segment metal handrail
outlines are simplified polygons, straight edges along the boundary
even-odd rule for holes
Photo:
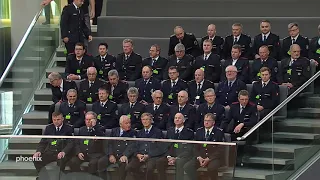
[[[309,79],[301,86],[294,92],[282,102],[267,115],[261,120],[253,127],[246,133],[241,137],[238,137],[237,139],[238,141],[246,139],[246,138],[256,130],[270,118],[273,116],[282,108],[290,101],[296,96],[303,90],[308,86],[316,79],[320,76],[320,71],[319,71],[315,74]]]
[[[9,63],[0,79],[0,87],[1,87],[3,83],[5,78],[6,78],[13,66],[15,62],[18,55],[26,41],[29,36],[31,31],[35,25],[44,8],[44,6],[41,6],[40,11],[35,15],[28,28],[26,32],[23,37],[18,46]]]

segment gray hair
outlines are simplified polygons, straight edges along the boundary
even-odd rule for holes
[[[185,118],[183,114],[179,112],[177,113],[176,113],[174,117],[178,114],[182,115],[183,122],[185,122]]]
[[[57,72],[53,72],[49,74],[48,78],[50,82],[55,80],[59,80],[62,79],[61,75]]]
[[[135,87],[130,87],[127,91],[127,95],[131,94],[135,94],[138,95],[139,93],[138,89]]]
[[[96,113],[92,111],[88,111],[85,115],[85,116],[89,115],[93,115],[94,119],[97,119],[97,114]]]
[[[97,71],[95,67],[90,67],[88,68],[87,69],[87,75],[91,69],[92,70],[96,73],[94,74],[97,74]]]
[[[131,120],[128,115],[122,115],[119,119],[119,124],[122,124],[124,120],[128,119]]]
[[[77,90],[75,89],[70,89],[67,91],[67,95],[70,93],[75,93],[77,96]]]
[[[236,73],[237,71],[237,67],[233,65],[230,65],[226,67],[225,71],[227,71],[227,69],[231,68],[235,69]]]
[[[295,22],[290,23],[288,25],[288,29],[290,29],[294,27],[294,26],[299,27],[297,23]]]
[[[115,76],[119,77],[119,74],[117,70],[113,69],[108,72],[108,76]]]
[[[175,47],[174,50],[177,51],[185,51],[185,47],[182,43],[178,43]]]
[[[182,29],[184,32],[184,28],[183,30],[182,26],[175,26],[174,31],[175,34],[176,29]]]
[[[208,94],[208,93],[212,93],[215,94],[215,92],[213,88],[209,88],[207,89],[203,92],[204,94],[204,96]]]
[[[160,97],[163,97],[163,92],[161,90],[157,90],[152,93],[152,97],[154,97],[156,93],[158,93],[162,96]]]
[[[124,38],[123,43],[131,43],[132,47],[134,45],[133,42],[133,40],[131,39],[125,39]]]
[[[232,26],[237,26],[241,27],[242,30],[243,26],[241,23],[235,23],[231,26],[234,27]]]

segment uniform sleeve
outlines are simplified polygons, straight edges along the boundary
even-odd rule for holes
[[[65,75],[66,77],[71,74],[71,65],[72,67],[71,62],[71,57],[68,55],[67,54],[66,60]]]
[[[258,119],[257,110],[256,106],[253,106],[251,109],[250,120],[248,122],[244,122],[244,127],[250,127],[250,128],[252,127],[257,123]]]
[[[174,36],[170,37],[169,44],[168,56],[170,56],[174,54],[175,53],[174,50],[175,45],[173,41],[174,41],[173,37]]]
[[[61,37],[62,39],[66,37],[68,37],[68,32],[69,16],[68,9],[67,7],[69,6],[65,6],[63,9],[61,16],[60,25],[61,33]]]

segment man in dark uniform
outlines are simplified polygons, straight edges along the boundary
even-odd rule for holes
[[[94,66],[94,62],[92,56],[90,55],[85,54],[85,50],[86,52],[84,45],[81,43],[77,43],[75,46],[75,53],[69,54],[67,57],[65,70],[65,74],[67,78],[67,79],[74,80],[79,80],[87,78],[86,74],[87,72],[87,68],[92,67]]]
[[[134,87],[130,87],[127,92],[127,94],[129,102],[121,105],[121,106],[119,109],[119,116],[123,115],[127,115],[131,120],[131,125],[132,129],[136,130],[138,129],[139,131],[142,127],[141,120],[140,121],[142,113],[145,111],[145,105],[144,105],[137,101],[138,99],[139,94],[138,89]]]
[[[299,27],[297,23],[290,23],[288,26],[289,36],[283,39],[282,48],[282,59],[287,58],[289,58],[291,55],[290,48],[292,44],[297,44],[300,46],[301,52],[301,57],[305,57],[308,58],[308,53],[309,39],[306,37],[301,36],[300,33]]]
[[[259,54],[259,48],[262,46],[266,46],[269,50],[270,54],[270,58],[271,57],[277,60],[280,60],[280,43],[279,36],[270,32],[271,30],[271,25],[270,21],[266,20],[262,20],[260,23],[260,28],[261,34],[258,35],[254,37],[254,41],[252,47],[252,52],[255,58],[256,59],[257,59],[261,58]]]
[[[142,66],[148,66],[152,67],[152,72],[153,72],[152,76],[160,81],[163,80],[163,73],[166,73],[165,70],[168,60],[160,56],[160,46],[156,44],[155,44],[151,46],[149,51],[150,57],[146,58],[142,61]]]
[[[261,74],[260,69],[263,67],[268,67],[271,71],[271,81],[276,82],[278,82],[278,65],[277,60],[272,57],[269,56],[269,50],[267,46],[263,45],[259,48],[259,58],[253,61],[252,65],[251,66],[251,81],[253,82],[261,80]]]
[[[134,81],[140,78],[142,66],[142,57],[134,52],[133,51],[133,41],[130,39],[127,39],[123,40],[123,53],[118,54],[117,58],[116,59],[116,65],[115,67],[119,74],[121,80]]]
[[[194,57],[185,53],[185,48],[183,44],[180,43],[175,46],[175,54],[171,56],[168,59],[168,63],[165,72],[168,72],[169,67],[174,66],[176,66],[180,76],[179,77],[184,80],[187,81],[191,80],[192,78],[192,70],[193,72],[192,64],[194,60]],[[164,78],[162,79],[168,79],[168,74],[164,73]]]
[[[59,138],[55,139],[51,139],[43,138],[40,142],[35,153],[33,155],[34,158],[41,157],[41,161],[33,161],[33,162],[38,174],[44,172],[42,177],[48,179],[49,175],[46,170],[45,166],[52,162],[57,161],[60,166],[60,171],[64,171],[67,162],[71,157],[71,152],[73,147],[73,143],[71,139],[61,139]],[[54,112],[52,115],[53,123],[46,126],[44,133],[44,135],[63,136],[72,136],[73,132],[73,128],[67,124],[63,122],[64,119],[62,114],[58,112]]]
[[[92,39],[92,38],[90,30],[86,24],[85,25],[84,13],[80,8],[83,3],[83,0],[74,0],[73,3],[66,6],[64,8],[61,15],[60,25],[61,33],[61,37],[63,41],[65,44],[67,51],[68,54],[73,52],[76,43],[80,42],[84,43],[84,38],[88,39],[89,43]]]
[[[151,94],[156,90],[160,90],[161,88],[161,83],[156,79],[152,77],[152,68],[149,66],[144,66],[142,69],[142,78],[139,79],[135,81],[135,88],[136,86],[139,90],[139,95],[138,102],[139,100],[142,104],[147,105],[148,103],[152,103],[152,101]]]
[[[103,128],[109,129],[114,128],[118,126],[117,116],[118,112],[118,107],[116,103],[110,100],[108,100],[108,96],[110,95],[109,91],[103,88],[99,88],[98,92],[99,96],[99,101],[95,102],[92,107],[92,111],[99,115],[97,117],[99,125],[101,125],[105,127]]]
[[[223,57],[224,59],[228,59],[231,58],[231,51],[233,47],[233,45],[237,44],[240,45],[241,51],[241,57],[245,58],[246,59],[250,59],[252,58],[251,53],[251,37],[244,34],[242,34],[242,28],[243,28],[242,24],[238,23],[236,23],[232,25],[232,35],[230,35],[225,38],[225,42],[223,48]]]
[[[48,78],[50,82],[52,94],[52,99],[53,103],[49,108],[49,120],[48,124],[52,123],[52,113],[54,112],[56,103],[60,103],[67,100],[67,97],[66,97],[68,89],[77,89],[76,83],[73,81],[71,81],[63,79],[62,78],[60,74],[56,72],[53,72],[49,74]]]
[[[205,79],[209,80],[214,83],[218,83],[220,79],[221,73],[221,67],[220,56],[211,52],[212,46],[212,41],[208,39],[206,40],[204,40],[202,48],[203,48],[204,54],[199,56],[195,59],[193,67],[196,69],[201,69],[204,71],[205,75]]]
[[[80,82],[79,97],[80,100],[87,103],[91,104],[97,101],[98,99],[98,89],[104,85],[104,83],[100,80],[96,78],[97,74],[97,71],[95,67],[89,67],[87,70],[87,77],[89,78]]]
[[[191,104],[200,105],[200,104],[205,102],[203,93],[206,89],[211,88],[215,89],[214,88],[214,84],[211,81],[204,79],[204,71],[201,69],[197,69],[195,72],[195,79],[189,82],[188,87],[188,91],[190,95],[190,101],[189,101]]]
[[[147,106],[146,105],[145,111],[153,115],[153,125],[158,128],[165,131],[168,125],[168,118],[170,110],[170,107],[164,103],[162,102],[163,98],[163,93],[159,90],[157,90],[152,93],[152,95],[153,103],[152,103]]]
[[[164,97],[163,101],[168,104],[171,105],[176,104],[177,102],[177,94],[182,90],[187,90],[187,82],[179,78],[179,73],[176,67],[175,66],[171,66],[168,70],[169,78],[171,79],[165,80],[162,84],[162,89],[164,96]]]
[[[199,167],[203,167],[207,168],[206,176],[213,180],[218,180],[218,169],[221,165],[221,160],[222,150],[223,150],[221,146],[212,144],[194,144],[194,148],[195,156],[188,162],[184,166],[184,170],[190,180],[194,180],[198,179],[196,174]],[[197,129],[195,137],[196,142],[197,141],[220,142],[224,142],[224,134],[222,130],[215,125],[215,115],[209,113],[204,116],[204,127]]]
[[[98,77],[104,80],[107,80],[108,74],[109,71],[116,68],[115,67],[116,57],[108,53],[108,44],[106,43],[100,43],[98,47],[99,55],[94,58],[94,64],[98,72]]]
[[[79,172],[81,171],[80,166],[83,162],[89,162],[88,169],[88,173],[95,175],[97,173],[98,167],[98,162],[99,158],[103,156],[103,141],[98,139],[75,139],[75,152],[76,156],[73,157],[68,163],[71,171],[74,172]],[[86,126],[81,127],[79,130],[79,136],[104,136],[104,131],[102,127],[97,124],[97,117],[96,113],[90,111],[86,113],[85,118],[85,122]]]
[[[103,180],[107,180],[107,167],[112,164],[118,164],[119,167],[118,167],[117,171],[118,177],[117,179],[121,180],[125,180],[126,176],[126,172],[125,169],[130,159],[134,152],[134,147],[135,143],[136,142],[132,141],[112,140],[108,140],[104,143],[108,145],[106,149],[107,150],[106,155],[99,159],[98,164],[98,169],[99,175]],[[136,131],[131,128],[131,124],[130,119],[127,115],[122,115],[120,118],[119,123],[120,127],[117,127],[112,129],[110,137],[120,137],[134,138],[136,135]]]
[[[250,101],[256,104],[259,115],[260,120],[266,116],[269,113],[278,105],[280,101],[279,96],[279,87],[276,83],[271,81],[270,76],[271,78],[271,71],[270,69],[266,67],[262,67],[260,71],[261,77],[261,81],[258,81],[253,84],[253,86],[252,90],[250,94]]]
[[[280,83],[282,83],[282,85],[286,85],[289,89],[289,94],[291,94],[310,78],[310,62],[307,58],[301,57],[300,56],[301,49],[300,48],[298,44],[294,44],[290,46],[290,51],[291,57],[289,58],[283,59],[281,62],[280,74],[281,78]]]
[[[200,50],[198,42],[195,36],[191,33],[185,33],[183,28],[180,26],[176,26],[174,29],[174,35],[170,36],[169,49],[168,55],[170,56],[174,54],[175,54],[175,49],[176,45],[180,43],[184,45],[186,53],[191,55],[194,57],[196,57],[200,55]]]
[[[230,107],[230,111],[229,111],[227,116],[226,121],[223,122],[221,127],[225,130],[225,132],[231,133],[232,140],[235,141],[237,137],[240,137],[246,133],[252,127],[258,122],[258,118],[257,109],[256,105],[250,102],[249,104],[249,95],[248,91],[242,89],[239,93],[238,98],[238,102],[234,102]]]
[[[315,61],[316,67],[316,71],[319,71],[320,67],[318,64],[320,63],[320,31],[320,24],[318,27],[318,31],[319,35],[311,39],[311,41],[309,47],[309,57],[311,61]],[[314,83],[315,83],[315,92],[319,92],[318,91],[320,87],[320,79],[318,78],[317,78]]]
[[[101,15],[103,4],[103,0],[95,0],[95,12],[92,24],[95,25],[97,25],[97,18]]]
[[[59,108],[59,112],[60,112],[63,114],[64,118],[68,124],[72,125],[74,128],[78,128],[83,126],[84,124],[84,115],[86,110],[86,106],[85,103],[77,99],[77,91],[74,89],[69,89],[67,93],[67,101],[62,102]]]
[[[119,79],[119,75],[117,71],[118,70],[113,69],[108,72],[108,80],[109,80],[106,84],[106,89],[110,92],[109,99],[117,103],[117,104],[121,104],[127,102],[126,94],[127,92],[128,87],[128,83]]]
[[[220,83],[219,84],[216,91],[217,102],[225,107],[226,110],[230,110],[230,106],[233,102],[237,102],[238,97],[238,93],[242,90],[246,90],[247,88],[245,83],[239,79],[237,77],[237,68],[234,66],[231,65],[227,67],[225,71],[226,73],[227,80]]]
[[[185,163],[186,163],[191,159],[193,154],[192,149],[193,151],[193,146],[192,144],[182,143],[169,143],[169,145],[166,152],[162,157],[157,160],[156,165],[158,173],[158,180],[166,180],[167,176],[165,170],[170,166],[174,166],[175,168],[175,179],[184,180],[184,171],[183,167]],[[167,130],[166,139],[187,140],[193,140],[194,136],[194,131],[188,128],[184,125],[185,119],[183,114],[181,113],[176,113],[174,117],[174,126]]]
[[[131,161],[127,166],[126,168],[127,172],[132,173],[132,176],[134,180],[145,179],[154,179],[154,174],[153,172],[156,166],[156,162],[159,157],[163,154],[165,153],[164,147],[163,146],[164,144],[160,142],[142,141],[137,141],[136,144],[136,151],[134,152],[134,156]],[[162,139],[163,135],[162,131],[155,126],[152,125],[152,114],[148,113],[143,113],[141,117],[141,120],[144,128],[137,133],[137,138],[153,138]],[[141,173],[140,168],[142,165],[146,165],[145,173],[144,177],[142,174],[144,173]]]
[[[187,103],[188,101],[188,95],[187,91],[183,90],[178,93],[178,104],[170,107],[170,111],[168,123],[168,127],[173,127],[175,126],[175,122],[174,120],[175,116],[177,113],[181,113],[183,116],[184,122],[184,126],[188,127],[186,128],[194,129],[195,125],[196,114],[196,110],[195,107]]]
[[[216,100],[216,96],[214,91],[215,90],[211,88],[204,90],[204,94],[206,102],[202,103],[198,108],[196,114],[196,122],[195,129],[197,129],[201,127],[203,127],[203,120],[205,116],[208,113],[212,113],[214,116],[215,114],[215,126],[220,127],[222,122],[225,121],[225,109],[222,105],[217,103]]]
[[[246,83],[251,83],[250,78],[249,61],[246,59],[241,58],[241,46],[237,44],[232,46],[231,55],[231,59],[227,59],[224,64],[223,67],[223,69],[230,65],[236,66],[238,71],[237,76],[237,78]],[[225,72],[221,73],[221,79],[222,81],[226,80]]]
[[[222,47],[224,43],[224,39],[221,37],[216,35],[216,26],[213,24],[209,24],[207,30],[207,36],[203,37],[202,36],[200,47],[201,49],[203,46],[204,41],[208,39],[212,42],[211,51],[213,54],[217,54],[217,55],[221,56],[222,52]],[[201,52],[204,53],[204,51]]]

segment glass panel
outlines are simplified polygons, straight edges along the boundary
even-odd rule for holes
[[[88,131],[86,127],[80,129],[80,134],[92,135],[83,137],[67,136],[7,136],[9,139],[2,137],[4,141],[8,140],[11,149],[5,151],[4,162],[2,162],[0,168],[3,173],[0,173],[0,179],[20,176],[25,178],[34,179],[39,175],[40,179],[50,179],[54,180],[61,179],[124,179],[127,175],[129,179],[149,179],[192,180],[199,179],[203,177],[211,177],[217,179],[216,175],[223,179],[232,179],[234,171],[234,164],[236,156],[236,148],[235,143],[204,141],[190,141],[144,138],[125,138],[119,136],[119,129],[108,129],[105,133],[109,136],[118,136],[118,137],[103,137],[93,136],[99,134],[97,129]],[[72,127],[66,128],[67,125],[63,125],[62,130],[55,132],[67,135],[67,130]],[[126,131],[124,136],[130,136],[134,133]],[[47,131],[56,131],[55,127],[51,126]],[[165,132],[160,132],[159,136],[165,136]],[[75,129],[74,134],[79,133],[79,129]],[[140,135],[145,131],[136,133],[138,137]],[[155,138],[154,134],[150,136]]]
[[[42,25],[43,17],[41,16],[35,16],[34,22],[30,24],[30,26],[19,46],[10,63],[12,65],[8,72],[3,76],[4,80],[0,88],[1,96],[1,111],[0,113],[2,118],[0,123],[3,124],[10,123],[14,129],[20,121],[22,115],[33,96],[35,89],[42,85],[40,81],[43,77],[45,70],[59,43],[59,32],[58,21],[52,21],[56,24],[47,25],[47,26]],[[56,10],[54,19],[60,19],[60,12]],[[53,1],[52,6],[56,7],[61,1]],[[38,13],[41,14],[42,11]]]

